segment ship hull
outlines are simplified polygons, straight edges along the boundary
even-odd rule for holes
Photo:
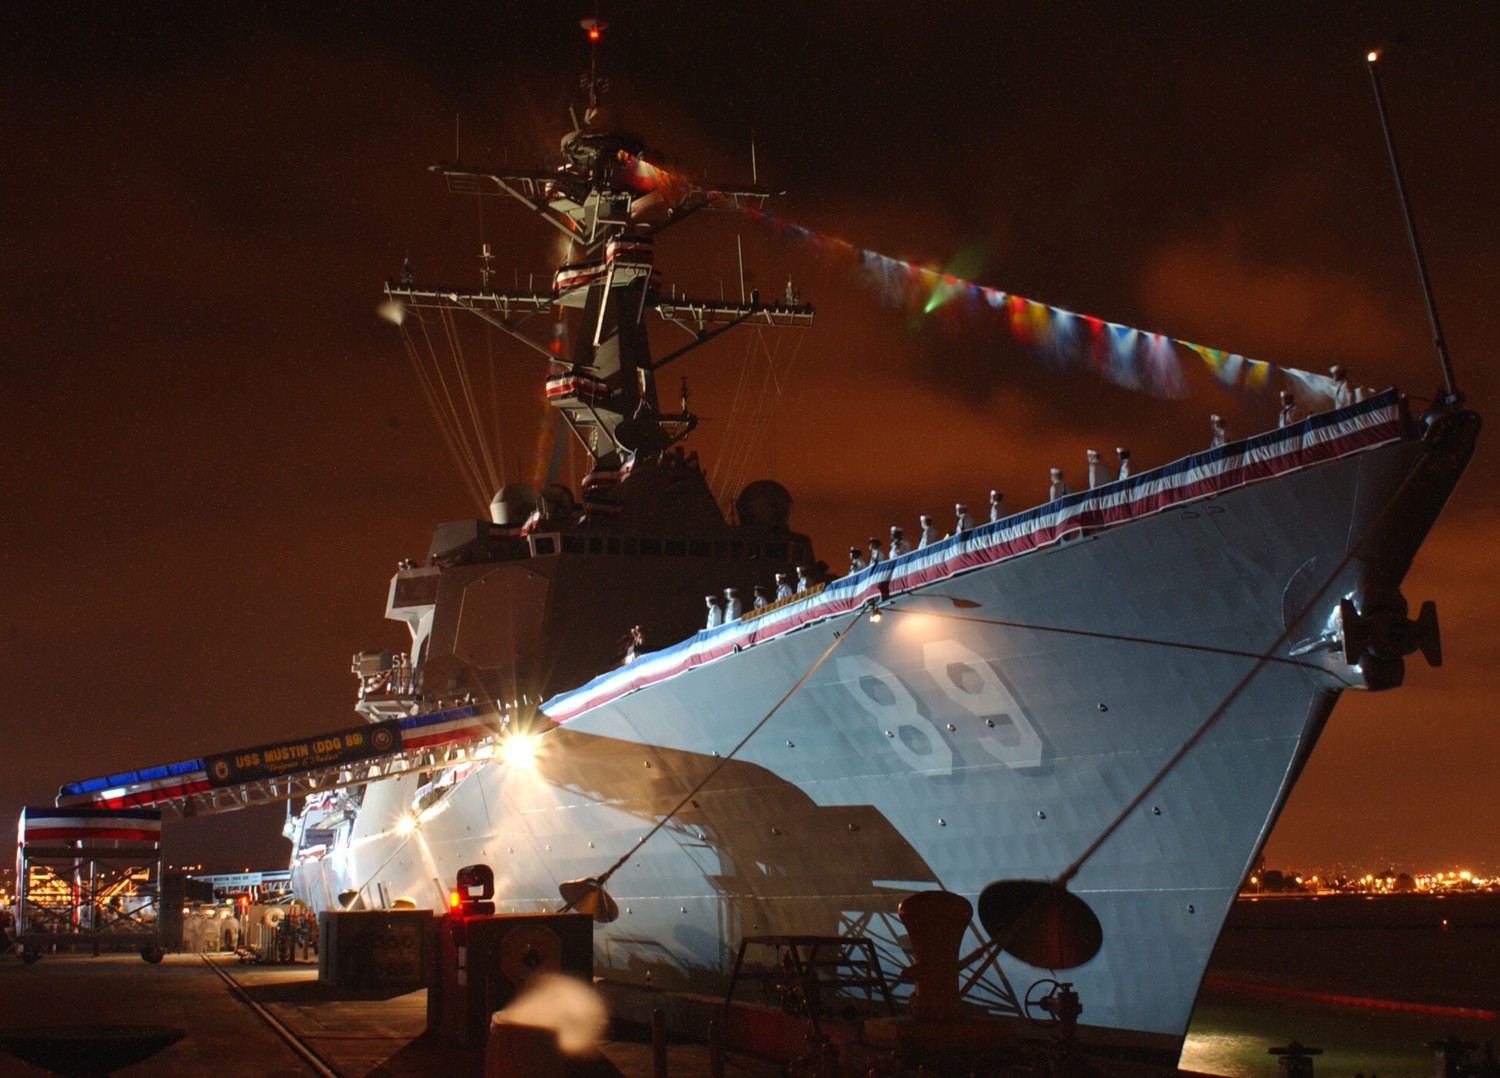
[[[602,685],[559,704],[531,769],[486,762],[458,783],[412,834],[395,825],[412,811],[420,776],[402,775],[369,784],[348,844],[295,867],[300,891],[322,906],[347,887],[377,905],[401,896],[438,904],[459,866],[482,861],[494,867],[501,912],[557,909],[559,882],[603,874],[675,808],[665,827],[608,874],[620,918],[595,930],[598,973],[658,987],[723,992],[740,938],[766,934],[860,935],[874,940],[890,977],[911,961],[896,906],[910,892],[943,888],[975,900],[995,880],[1066,878],[1104,929],[1099,954],[1063,975],[1079,991],[1087,1034],[1159,1058],[1176,1059],[1205,967],[1228,909],[1343,689],[1391,684],[1390,667],[1346,662],[1336,632],[1339,599],[1391,594],[1467,461],[1478,421],[1420,440],[1405,437],[1108,526],[1062,528],[1041,547],[955,572],[849,582],[850,601],[808,621],[660,677],[644,673],[621,692]],[[1049,973],[1003,954],[970,998],[1004,1011]],[[867,619],[863,595],[889,596],[880,625]],[[964,941],[965,953],[985,941],[977,921]]]

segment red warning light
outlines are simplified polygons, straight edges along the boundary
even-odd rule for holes
[[[458,890],[451,890],[449,896],[449,903],[450,909],[458,909],[462,901],[462,896]]]
[[[589,27],[588,36],[591,41],[598,41],[601,35],[598,26]]]
[[[592,42],[596,42],[600,40],[602,30],[606,28],[607,23],[602,20],[591,18],[580,19],[580,25],[586,30],[588,38]]]

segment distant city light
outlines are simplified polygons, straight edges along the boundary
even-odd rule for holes
[[[1357,893],[1367,895],[1396,894],[1439,894],[1454,892],[1500,891],[1500,874],[1490,875],[1469,869],[1452,869],[1429,872],[1399,872],[1392,868],[1376,873],[1321,872],[1315,876],[1262,867],[1254,874],[1246,877],[1242,890],[1259,894],[1292,893],[1314,895],[1342,893]]]

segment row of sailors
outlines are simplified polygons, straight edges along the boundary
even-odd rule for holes
[[[1123,446],[1115,449],[1118,464],[1112,466],[1106,463],[1097,449],[1086,450],[1088,488],[1093,489],[1114,481],[1129,478],[1132,473],[1131,451]],[[873,536],[868,541],[868,555],[856,547],[849,547],[850,573],[857,572],[888,557],[895,558],[913,549],[899,526],[892,526],[888,553],[882,553],[882,542]],[[1306,418],[1290,391],[1282,391],[1278,427],[1285,428],[1302,422]],[[1333,396],[1335,407],[1345,407],[1354,400],[1344,368],[1336,366],[1330,369],[1335,385]],[[1051,467],[1048,500],[1052,501],[1072,493],[1061,468]],[[1217,448],[1231,441],[1223,417],[1215,414],[1210,416],[1211,448]],[[931,516],[923,514],[919,519],[921,529],[917,549],[925,548],[938,540]],[[955,507],[956,520],[953,535],[972,529],[974,525],[965,505],[959,502]],[[1004,516],[1002,491],[991,490],[989,494],[989,520],[994,523]]]
[[[891,526],[888,550],[877,537],[869,537],[867,554],[855,545],[849,548],[851,574],[909,552],[913,549],[900,526]],[[1087,449],[1087,474],[1089,490],[1132,475],[1131,451],[1127,448],[1116,447],[1117,465],[1107,465],[1098,450]],[[737,619],[743,612],[737,589],[727,587],[723,601],[715,595],[707,596],[709,629]],[[1335,409],[1345,407],[1355,400],[1343,366],[1335,366],[1329,369],[1333,382],[1332,396]],[[1300,424],[1306,417],[1291,391],[1282,391],[1278,428]],[[795,591],[785,573],[776,573],[775,601],[787,598],[809,587],[804,571],[799,565]],[[1052,501],[1072,493],[1061,468],[1053,466],[1050,470],[1048,501]],[[924,514],[919,517],[920,531],[916,549],[922,549],[939,541],[932,517]],[[1230,439],[1223,417],[1210,415],[1211,449],[1227,444]],[[955,528],[941,538],[971,530],[975,524],[964,503],[955,503]],[[990,490],[988,520],[995,523],[1004,516],[1003,492]],[[759,609],[769,603],[762,585],[755,585],[752,609]]]
[[[1347,407],[1359,399],[1364,399],[1372,390],[1365,389],[1356,394],[1349,381],[1346,369],[1338,364],[1330,368],[1332,404],[1335,409]],[[1280,394],[1281,407],[1278,416],[1277,428],[1282,429],[1302,423],[1306,418],[1306,414],[1298,404],[1294,393],[1284,389]],[[1209,448],[1219,448],[1231,440],[1223,419],[1218,414],[1210,415],[1211,440]]]
[[[774,595],[767,596],[768,589],[764,585],[754,584],[751,610],[758,610],[774,602],[790,598],[795,594],[808,590],[812,585],[803,566],[797,566],[795,580],[786,572],[776,572]],[[739,619],[745,613],[738,587],[725,588],[723,598],[713,594],[706,596],[707,614],[706,627],[711,629]]]

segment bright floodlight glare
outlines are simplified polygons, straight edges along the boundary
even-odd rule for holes
[[[1367,62],[1372,64],[1376,62],[1379,55],[1377,51],[1373,50],[1367,53]]]
[[[376,311],[379,316],[395,325],[400,326],[405,320],[405,309],[400,303],[393,300],[388,300],[377,306]]]
[[[403,815],[396,823],[396,831],[401,834],[409,834],[415,830],[418,822],[415,816],[409,815]]]
[[[534,764],[538,737],[528,734],[514,733],[505,738],[501,743],[500,750],[502,760],[507,766],[518,769],[530,769]]]

